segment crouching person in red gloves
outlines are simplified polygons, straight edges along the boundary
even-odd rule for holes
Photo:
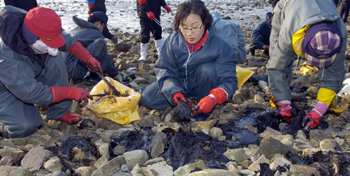
[[[69,112],[72,100],[80,101],[91,97],[88,92],[81,88],[69,87],[67,69],[65,65],[64,60],[57,55],[59,52],[68,51],[82,60],[96,70],[100,70],[100,63],[89,54],[81,45],[70,36],[61,30],[61,22],[60,18],[53,10],[42,7],[36,7],[27,12],[10,6],[5,6],[0,12],[0,36],[2,40],[0,43],[0,67],[1,71],[0,76],[0,108],[0,131],[4,136],[9,138],[24,137],[33,133],[36,129],[42,125],[43,121],[39,112],[33,104],[48,105],[47,119],[52,120],[59,120],[71,124],[77,122],[82,119],[80,115]]]
[[[202,1],[187,1],[180,4],[177,10],[174,22],[174,29],[177,31],[173,33],[166,39],[161,51],[160,56],[154,67],[157,78],[157,81],[141,90],[142,96],[140,102],[143,106],[153,109],[165,109],[170,105],[174,106],[179,103],[179,100],[186,102],[186,97],[196,97],[199,102],[196,106],[196,114],[206,114],[210,113],[215,105],[221,104],[231,98],[233,94],[237,89],[236,66],[237,57],[230,45],[217,35],[208,31],[212,23],[212,17]]]

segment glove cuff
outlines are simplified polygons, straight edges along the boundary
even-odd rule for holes
[[[321,116],[323,116],[325,114],[329,107],[330,106],[321,102],[317,102],[317,103],[313,109],[313,110]]]
[[[289,100],[281,100],[283,101],[278,101],[277,104],[278,108],[292,108],[291,105],[291,101]]]
[[[71,53],[74,56],[81,60],[85,63],[88,62],[89,58],[92,57],[90,53],[84,48],[80,42],[76,41],[75,42],[68,50],[70,54]]]
[[[216,104],[221,104],[225,102],[227,100],[228,96],[227,92],[224,89],[220,88],[215,88],[210,91],[210,94],[209,97],[210,95],[215,96],[211,98],[215,98],[216,102]]]

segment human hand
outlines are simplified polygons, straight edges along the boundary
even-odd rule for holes
[[[155,16],[153,12],[150,11],[146,13],[148,18],[153,21],[155,18]]]
[[[181,92],[178,92],[172,95],[173,102],[177,105],[179,102],[179,100],[182,100],[183,102],[187,102],[186,98],[184,96]]]
[[[210,112],[211,112],[211,111],[216,104],[216,101],[215,96],[214,96],[210,94],[211,95],[205,96],[207,97],[202,98],[196,106],[195,108],[197,109],[195,113],[198,114],[198,113],[202,113],[206,114]]]
[[[283,100],[285,101],[280,101],[277,103],[278,107],[279,113],[282,117],[282,120],[285,122],[290,123],[290,119],[292,115],[292,109],[291,104],[289,100]]]
[[[306,131],[310,131],[309,130],[317,128],[320,120],[322,116],[321,116],[316,112],[313,110],[305,117],[304,118],[302,122],[302,125]]]
[[[168,14],[169,13],[171,12],[171,8],[167,5],[165,5],[164,8]]]

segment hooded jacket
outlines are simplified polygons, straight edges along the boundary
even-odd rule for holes
[[[190,54],[190,49],[187,44],[183,35],[179,32],[174,32],[164,42],[159,58],[154,67],[158,83],[160,90],[171,103],[172,101],[172,95],[177,92],[187,92],[191,83],[188,80],[191,73],[195,71],[198,66],[205,63],[213,63],[213,67],[216,71],[217,79],[217,87],[224,89],[228,94],[228,99],[232,97],[233,93],[237,90],[236,65],[237,59],[235,54],[229,44],[225,42],[222,38],[212,32],[209,32],[207,39],[204,43],[201,48]]]
[[[85,48],[94,41],[99,38],[104,38],[103,34],[101,32],[98,27],[94,24],[79,18],[75,16],[73,16],[73,20],[75,24],[77,24],[78,27],[75,28],[70,32],[71,36],[75,36],[73,37],[80,42]]]
[[[41,72],[45,69],[45,64],[47,59],[60,59],[46,54],[42,55],[38,55],[34,53],[30,46],[22,36],[22,26],[26,12],[20,9],[9,6],[4,6],[6,7],[0,10],[0,35],[2,40],[0,42],[0,85],[0,94],[4,91],[8,91],[25,103],[34,104],[42,104],[49,105],[52,101],[52,94],[49,87],[36,80],[36,78],[40,76]],[[75,40],[63,32],[63,35],[66,41],[66,45],[68,48],[73,45]]]
[[[242,62],[246,59],[246,54],[245,41],[243,33],[239,25],[236,23],[222,19],[221,18],[221,14],[218,12],[216,10],[213,14],[213,23],[210,29],[210,30],[214,32],[225,40],[231,47],[235,52],[237,56],[237,61]]]
[[[261,22],[257,25],[255,27],[253,31],[249,40],[250,42],[250,48],[259,49],[263,49],[264,44],[265,45],[269,45],[270,43],[270,38],[271,28],[268,23],[268,22],[272,17],[273,16],[269,14],[270,12],[266,14],[266,20]]]
[[[343,41],[341,49],[337,54],[337,58],[332,65],[319,71],[319,77],[320,87],[324,87],[332,90],[336,92],[340,90],[345,72],[345,67],[344,63],[347,33],[345,26],[336,9],[333,2],[330,0],[280,0],[274,9],[274,16],[272,22],[272,27],[270,39],[270,58],[267,65],[269,78],[270,87],[276,101],[285,100],[291,100],[291,91],[289,86],[292,70],[292,63],[297,57],[293,49],[292,42],[292,35],[305,26],[310,25],[324,21],[328,21],[337,26],[342,33]]]

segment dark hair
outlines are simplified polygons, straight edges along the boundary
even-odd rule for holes
[[[195,14],[199,15],[206,29],[210,28],[211,25],[213,20],[212,16],[207,9],[204,4],[201,0],[189,0],[182,3],[178,6],[174,21],[173,27],[175,31],[179,31],[179,27],[183,20],[187,18],[190,14]]]
[[[268,1],[272,6],[273,9],[279,1],[280,0],[270,0]]]
[[[98,21],[99,21],[104,24],[106,24],[108,20],[108,18],[105,13],[100,11],[98,11],[94,12],[91,16],[88,17],[88,22],[94,23]]]

